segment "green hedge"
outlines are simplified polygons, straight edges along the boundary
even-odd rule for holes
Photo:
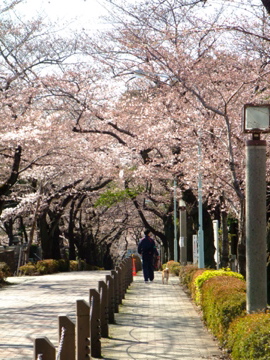
[[[222,345],[226,344],[227,334],[230,324],[237,316],[241,316],[245,314],[246,304],[246,286],[245,281],[235,277],[229,277],[224,275],[222,276],[212,277],[204,283],[201,289],[201,308],[203,311],[203,318],[207,326],[219,340]]]
[[[88,264],[84,261],[72,260],[71,261],[62,259],[58,260],[48,259],[43,260],[39,260],[36,264],[32,263],[29,263],[20,267],[19,269],[22,275],[40,275],[51,274],[59,272],[77,271],[82,270],[102,270],[102,268]]]
[[[217,270],[202,269],[192,266],[180,267],[180,281],[189,289],[193,299],[197,301],[201,308],[203,313],[203,318],[206,325],[218,339],[221,345],[227,349],[231,354],[232,360],[263,360],[270,359],[270,314],[263,313],[248,315],[246,313],[246,284],[242,276],[227,269]]]
[[[238,273],[232,271],[228,268],[222,268],[224,269],[214,270],[207,270],[203,271],[203,273],[199,275],[194,279],[195,291],[195,302],[199,305],[201,301],[201,290],[204,283],[211,278],[216,277],[224,276],[237,278],[242,280],[244,279],[242,275]]]
[[[269,360],[270,356],[270,314],[261,313],[259,314],[252,314],[242,317],[235,319],[235,320],[230,327],[228,333],[228,342],[227,346],[231,353],[233,359],[236,360],[256,359],[257,360]]]
[[[28,263],[24,265],[19,267],[19,270],[21,274],[26,276],[29,275],[33,275],[37,272],[35,264],[31,263]]]
[[[9,266],[4,262],[0,262],[0,285],[4,283],[6,278],[10,276],[11,276],[11,274]]]
[[[51,259],[47,259],[45,260],[39,260],[36,264],[36,269],[38,273],[42,275],[47,274],[51,274],[55,273],[59,271],[58,261],[56,260]]]

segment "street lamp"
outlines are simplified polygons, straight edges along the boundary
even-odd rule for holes
[[[260,137],[260,133],[269,133],[270,131],[270,105],[245,104],[244,106],[243,121],[243,131],[246,133],[252,133],[253,135],[253,139],[259,139]]]
[[[266,262],[266,168],[266,141],[260,139],[260,134],[270,132],[270,105],[266,104],[259,105],[251,104],[245,104],[243,111],[243,129],[244,133],[252,133],[252,139],[246,141],[246,272],[247,294],[247,312],[251,313],[265,310],[267,303],[267,285]]]

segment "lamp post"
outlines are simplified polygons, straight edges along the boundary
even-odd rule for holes
[[[260,134],[270,132],[270,105],[263,105],[245,104],[243,114],[243,132],[252,134],[252,139],[246,141],[246,272],[247,294],[247,303],[246,307],[247,313],[259,312],[265,310],[267,303],[267,285],[266,262],[266,168],[266,141],[260,139]]]
[[[179,203],[179,224],[180,222],[179,231],[179,236],[180,256],[180,261],[181,265],[186,265],[187,263],[187,225],[186,208],[186,204],[184,200],[180,198]]]
[[[204,268],[205,265],[204,260],[204,240],[203,219],[203,212],[202,191],[202,161],[201,148],[200,135],[199,133],[198,149],[199,165],[198,186],[198,268]]]

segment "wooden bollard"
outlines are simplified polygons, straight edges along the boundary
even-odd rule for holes
[[[122,304],[123,294],[123,274],[122,267],[117,265],[116,270],[118,273],[118,279],[119,279],[118,283],[119,291],[118,289],[119,297],[119,304]]]
[[[115,309],[114,300],[114,280],[112,276],[110,275],[106,275],[106,282],[108,290],[108,320],[110,324],[113,324],[115,322],[114,313],[114,307]]]
[[[132,268],[132,257],[129,257],[129,271],[128,269],[129,275],[129,283],[130,285],[133,281]]]
[[[125,290],[124,288],[125,294],[130,284],[129,269],[129,258],[126,258],[124,261],[124,266],[123,264],[124,270],[124,274]]]
[[[116,270],[112,270],[111,273],[112,276],[114,280],[114,313],[118,313],[119,311],[119,289],[118,272]]]
[[[59,344],[62,345],[60,351],[59,350],[60,354],[59,360],[74,360],[75,358],[75,325],[74,323],[69,317],[65,316],[59,316],[58,319],[58,328],[59,340]],[[62,336],[63,332],[62,329],[64,329],[64,336],[63,343],[61,344]]]
[[[89,300],[90,306],[90,342],[91,356],[98,358],[101,357],[100,326],[100,296],[98,292],[94,289],[90,289],[90,302]]]
[[[36,360],[40,354],[41,356],[42,354],[42,360],[55,360],[56,351],[54,346],[53,345],[49,340],[47,337],[37,337],[34,341],[34,360]]]
[[[105,282],[103,281],[99,281],[98,285],[100,297],[100,327],[101,337],[107,338],[108,336],[108,292],[108,288]]]
[[[131,256],[127,258],[127,276],[128,286],[132,283],[133,279],[132,272],[132,258]]]
[[[90,338],[89,340],[90,334],[90,306],[83,300],[77,300],[76,303],[76,315],[77,319],[76,328],[76,334],[77,332],[76,340],[77,344],[76,349],[77,359],[90,359]]]
[[[127,271],[127,259],[124,259],[122,262],[123,278],[123,290],[124,294],[125,294],[128,287]]]

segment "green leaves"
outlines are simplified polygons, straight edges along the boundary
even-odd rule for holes
[[[119,203],[129,199],[133,199],[144,191],[144,188],[141,186],[137,186],[137,187],[125,189],[109,189],[102,194],[100,196],[93,206],[97,207],[100,206],[111,207]]]

